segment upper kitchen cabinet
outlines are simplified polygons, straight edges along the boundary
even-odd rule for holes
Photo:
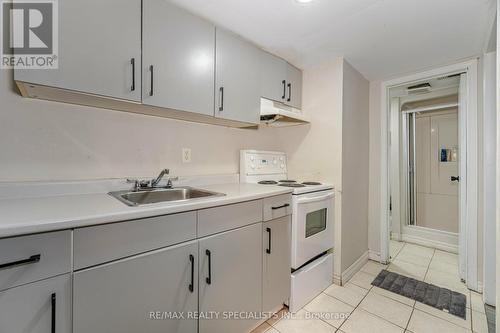
[[[301,109],[302,105],[302,71],[299,69],[287,63],[287,84],[286,99],[285,104],[296,108]]]
[[[286,61],[278,57],[261,50],[261,96],[268,99],[283,103],[296,108],[301,109],[302,99],[302,71],[286,62]]]
[[[58,46],[58,69],[16,69],[14,73],[15,80],[37,85],[48,86],[114,98],[139,102],[141,101],[141,80],[140,76],[141,60],[141,0],[58,0],[59,35]],[[119,15],[116,14],[119,7]]]
[[[143,0],[143,104],[213,116],[214,93],[215,26],[201,18],[195,16],[165,0]]]
[[[285,103],[287,96],[286,92],[287,65],[286,61],[278,57],[264,51],[261,51],[261,96],[268,99]]]
[[[216,33],[216,79],[215,94],[216,98],[215,109],[215,116],[219,118],[244,122],[258,124],[260,119],[260,101],[261,89],[260,66],[261,52],[256,46],[242,39],[230,32],[217,28]]]

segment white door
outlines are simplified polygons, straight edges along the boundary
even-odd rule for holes
[[[293,198],[292,233],[292,268],[297,269],[312,258],[333,247],[334,243],[334,191],[322,191],[301,195],[294,195]]]
[[[458,113],[454,112],[449,114],[435,115],[431,116],[431,154],[433,157],[431,160],[431,190],[433,193],[458,197],[458,173],[459,148],[458,139]]]
[[[415,132],[415,143],[416,157],[415,162],[416,176],[416,226],[458,234],[458,215],[459,211],[458,204],[459,175],[458,173],[459,153],[458,130],[458,114],[456,109],[424,112],[416,116]]]

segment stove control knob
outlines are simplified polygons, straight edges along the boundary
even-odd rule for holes
[[[283,169],[284,168],[284,164],[282,164],[279,166]]]
[[[285,159],[282,157],[280,157],[280,161],[283,161]]]
[[[275,164],[277,164],[277,160],[275,159],[273,160],[273,164],[277,165]]]
[[[252,169],[255,169],[255,165],[253,163],[251,166]]]
[[[250,159],[252,161],[254,161],[255,157],[253,156],[251,156]]]

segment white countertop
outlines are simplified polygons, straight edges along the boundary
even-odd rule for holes
[[[162,203],[131,207],[124,204],[106,193],[75,194],[38,197],[6,199],[0,199],[0,238],[26,234],[66,229],[148,217],[201,209],[263,198],[293,192],[290,188],[249,184],[230,183],[226,184],[199,186],[199,188],[226,194],[225,196],[197,199],[191,201],[174,203]]]

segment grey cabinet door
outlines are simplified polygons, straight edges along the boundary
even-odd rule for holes
[[[262,305],[261,301],[262,283],[262,222],[245,227],[208,237],[201,240],[199,245],[200,253],[200,277],[199,308],[201,313],[212,311],[221,315],[219,318],[207,319],[199,319],[199,333],[225,333],[248,332],[259,322],[255,320],[227,319],[223,316],[224,311],[231,312],[260,312]]]
[[[216,79],[215,94],[216,98],[215,109],[215,116],[220,118],[257,124],[260,119],[260,102],[261,88],[260,67],[261,51],[253,45],[230,32],[217,28],[216,33]]]
[[[143,13],[143,104],[209,115],[213,116],[214,94],[215,27],[210,23],[174,5],[168,0],[144,0]]]
[[[16,80],[122,99],[140,102],[141,98],[141,81],[140,77],[141,59],[141,0],[58,0],[58,7],[59,27],[58,32],[59,36],[58,69],[26,70],[15,70],[14,76]],[[135,87],[132,81],[135,77]]]
[[[279,310],[290,297],[291,269],[290,257],[291,255],[291,245],[290,241],[291,233],[291,216],[289,215],[281,218],[265,222],[263,226],[263,245],[264,249],[263,254],[263,311],[267,312]]]
[[[53,325],[56,333],[71,333],[71,282],[70,273],[52,278],[6,290],[0,293],[0,332],[13,333],[52,333]]]
[[[293,107],[300,109],[302,108],[302,71],[299,69],[289,64],[288,63],[287,70],[287,80],[286,99],[285,103]]]
[[[265,98],[284,103],[287,96],[286,91],[287,69],[288,65],[285,60],[264,51],[261,51],[261,96]]]
[[[198,243],[194,241],[189,243],[148,253],[127,259],[74,273],[74,299],[73,308],[74,318],[73,333],[135,333],[139,332],[158,333],[192,333],[197,331],[197,321],[193,319],[170,318],[165,317],[165,313],[183,314],[187,316],[189,312],[197,311],[198,284],[197,261]]]

